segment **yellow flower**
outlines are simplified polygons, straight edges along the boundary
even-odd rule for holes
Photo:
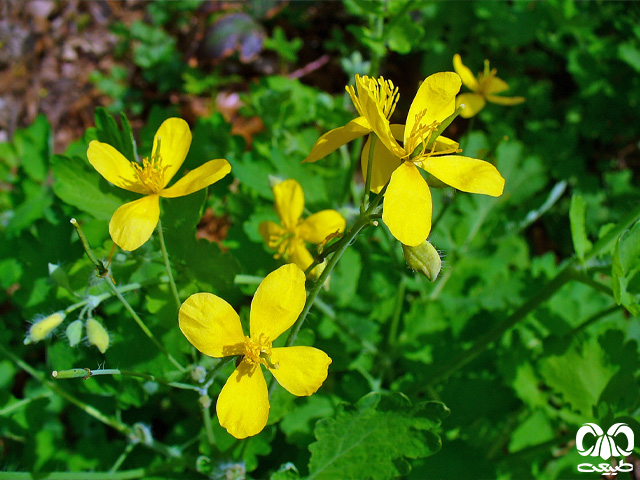
[[[406,245],[414,247],[423,243],[428,237],[431,227],[432,205],[430,190],[417,167],[421,168],[441,181],[461,191],[499,196],[503,193],[504,180],[494,166],[484,161],[452,154],[460,152],[458,143],[439,135],[427,150],[423,145],[429,144],[435,132],[443,121],[455,112],[455,97],[461,86],[460,76],[452,72],[441,72],[430,76],[422,83],[411,105],[405,125],[389,125],[389,119],[397,100],[397,92],[392,83],[381,78],[376,81],[369,78],[356,75],[356,88],[346,87],[360,116],[345,126],[328,132],[320,138],[305,161],[315,161],[330,151],[353,139],[356,131],[363,135],[370,132],[375,133],[379,140],[375,145],[370,189],[377,194],[388,183],[383,206],[383,220],[395,238]],[[363,176],[367,175],[370,140],[363,147],[362,161]]]
[[[225,384],[218,398],[216,408],[219,422],[230,434],[239,439],[258,434],[266,425],[270,409],[267,385],[262,370],[261,365],[271,372],[282,387],[297,396],[309,396],[317,391],[326,378],[331,360],[323,351],[312,347],[300,346],[275,348],[271,343],[294,324],[304,306],[306,298],[304,273],[295,265],[287,264],[267,275],[258,288],[252,300],[250,314],[250,336],[244,336],[239,316],[227,302],[213,294],[199,293],[190,296],[182,305],[179,312],[179,327],[191,344],[204,354],[212,357],[241,356],[236,368]]]
[[[484,108],[487,101],[501,105],[515,105],[525,102],[525,97],[506,97],[495,95],[507,90],[509,87],[507,83],[496,76],[497,70],[489,68],[489,61],[485,59],[484,72],[479,73],[477,79],[473,74],[470,69],[463,64],[459,54],[455,54],[453,58],[454,69],[460,76],[463,84],[474,93],[464,93],[458,96],[456,100],[456,108],[462,104],[466,105],[460,114],[463,118],[469,118],[475,115]]]
[[[432,207],[431,194],[427,183],[419,172],[418,166],[442,182],[464,192],[487,194],[491,196],[501,196],[504,186],[504,180],[495,167],[487,162],[473,158],[456,155],[460,151],[458,143],[440,135],[432,142],[432,137],[443,121],[455,112],[455,96],[461,85],[460,77],[452,72],[440,72],[426,78],[420,87],[410,107],[405,126],[399,125],[390,125],[383,112],[376,103],[376,95],[363,87],[358,89],[357,98],[354,89],[350,92],[357,109],[368,121],[379,140],[374,146],[374,153],[371,190],[378,193],[388,181],[383,208],[383,220],[394,237],[404,244],[413,247],[420,245],[427,239],[431,228]],[[365,144],[362,156],[363,171],[366,176],[369,144]],[[400,138],[403,142],[402,146],[397,142]],[[428,149],[423,145],[431,145]]]
[[[358,104],[356,107],[361,116],[349,122],[344,126],[329,131],[322,135],[315,143],[310,153],[303,162],[311,163],[323,158],[341,146],[361,136],[367,135],[373,130],[369,123],[369,118],[365,116],[360,110]],[[394,112],[398,97],[398,90],[390,80],[385,80],[382,76],[378,80],[367,77],[360,77],[356,74],[356,83],[358,90],[365,88],[375,96],[373,100],[379,109],[381,114],[388,120]],[[351,95],[352,87],[347,86],[346,89]]]
[[[275,258],[283,257],[288,262],[296,264],[304,271],[313,263],[313,257],[306,247],[305,242],[313,244],[321,244],[329,235],[343,232],[346,225],[345,219],[335,210],[324,210],[314,214],[303,220],[302,215],[304,207],[304,193],[299,183],[293,179],[288,179],[278,184],[273,187],[274,201],[274,207],[280,219],[281,225],[271,221],[262,222],[259,227],[259,232],[270,249],[277,251]],[[320,271],[316,268],[312,271],[316,274]]]
[[[223,159],[212,160],[186,174],[171,187],[165,188],[182,165],[189,149],[192,137],[187,122],[178,118],[170,118],[162,123],[154,138],[151,157],[143,159],[142,165],[136,162],[130,162],[112,146],[95,140],[90,143],[87,154],[90,163],[105,179],[119,187],[146,196],[117,208],[111,219],[109,229],[113,241],[124,250],[134,251],[149,239],[158,222],[160,212],[159,197],[173,198],[191,194],[216,182],[229,173],[231,168],[228,162]]]

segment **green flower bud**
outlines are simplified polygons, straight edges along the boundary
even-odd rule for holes
[[[65,316],[63,312],[57,312],[37,321],[32,325],[24,341],[25,345],[43,340],[56,328],[64,321]]]
[[[97,347],[99,351],[103,354],[105,353],[109,346],[110,339],[109,334],[107,331],[99,321],[93,318],[89,318],[86,322],[86,327],[87,335],[89,343]]]
[[[422,274],[430,280],[433,281],[437,278],[441,269],[441,260],[437,251],[426,239],[423,243],[415,247],[412,247],[402,244],[404,254],[407,265],[412,269]]]
[[[66,335],[69,342],[70,347],[74,347],[81,341],[82,337],[83,322],[80,320],[75,320],[68,325],[66,329]]]

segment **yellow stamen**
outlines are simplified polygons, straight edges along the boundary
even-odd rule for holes
[[[158,193],[165,187],[164,175],[169,166],[163,167],[160,152],[161,141],[158,137],[156,150],[151,156],[151,158],[144,158],[142,166],[136,162],[131,162],[135,174],[139,181],[153,193]]]
[[[252,365],[261,364],[268,368],[277,369],[279,364],[274,364],[271,360],[271,353],[272,355],[271,347],[272,343],[266,335],[260,334],[256,340],[245,335],[244,350],[244,361]]]
[[[377,80],[366,76],[361,77],[356,75],[357,96],[353,86],[347,86],[346,89],[349,94],[356,109],[361,116],[364,113],[360,99],[366,95],[373,99],[380,109],[385,118],[389,119],[394,111],[399,97],[398,92],[398,88],[394,86],[392,81],[379,77]]]
[[[484,68],[484,72],[479,72],[478,77],[478,82],[477,93],[485,94],[488,89],[493,81],[497,74],[497,69],[490,69],[488,60],[485,60]]]

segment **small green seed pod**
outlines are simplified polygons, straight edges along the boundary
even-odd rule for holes
[[[44,339],[50,335],[54,329],[58,327],[64,320],[65,316],[63,312],[57,312],[35,322],[30,328],[28,333],[24,341],[24,344],[36,343]]]
[[[402,244],[404,254],[407,265],[412,269],[422,274],[430,280],[433,281],[438,277],[442,265],[440,257],[437,251],[426,239],[423,243],[415,247],[412,247]]]
[[[102,324],[97,320],[93,318],[88,318],[86,322],[85,326],[89,343],[97,347],[99,351],[103,354],[105,353],[109,346],[110,339],[109,334]]]
[[[68,325],[66,329],[66,335],[69,342],[69,347],[74,347],[80,342],[82,338],[83,322],[80,320],[75,320]]]

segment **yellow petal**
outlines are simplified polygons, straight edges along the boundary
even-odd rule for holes
[[[356,75],[356,84],[358,91],[357,101],[360,112],[366,119],[372,130],[383,144],[391,151],[399,157],[403,157],[405,153],[404,149],[397,142],[390,127],[389,122],[376,99],[367,87],[367,84]]]
[[[329,366],[332,362],[331,358],[324,352],[316,348],[303,346],[297,346],[295,347],[273,348],[271,357],[271,361],[278,365],[277,369],[269,369],[281,386],[294,395],[299,396],[308,396],[316,392],[327,378]]]
[[[378,193],[388,182],[393,172],[400,164],[401,160],[386,147],[382,142],[376,141],[374,149],[374,155],[371,179],[371,191]],[[368,163],[371,140],[370,137],[365,144],[361,156],[361,165],[364,178],[366,178],[368,167]],[[404,125],[390,125],[392,133],[396,139],[403,139]]]
[[[88,159],[91,164],[106,180],[119,187],[133,192],[145,194],[152,192],[139,181],[131,164],[120,152],[110,145],[94,140],[90,142],[87,152]]]
[[[301,239],[296,239],[291,247],[291,252],[288,257],[288,261],[296,265],[304,272],[310,266],[313,261],[313,257]]]
[[[287,233],[281,226],[271,221],[265,221],[260,223],[259,228],[259,233],[269,248],[273,249],[277,249],[280,239],[283,235]]]
[[[488,101],[496,104],[503,105],[507,106],[520,104],[525,102],[525,97],[518,96],[514,97],[508,97],[493,95],[487,95],[487,99]]]
[[[188,124],[185,120],[178,118],[169,118],[162,123],[157,132],[154,138],[152,155],[156,155],[160,154],[161,160],[161,165],[164,170],[164,187],[168,184],[171,179],[177,172],[183,163],[187,155],[191,143],[192,137]],[[158,144],[160,140],[160,150],[158,153]]]
[[[459,54],[455,54],[453,58],[453,64],[455,72],[459,75],[463,84],[472,91],[476,91],[478,88],[478,81],[469,68],[464,65]]]
[[[478,112],[482,110],[486,104],[485,99],[482,95],[475,93],[464,93],[459,95],[456,99],[456,108],[462,104],[466,107],[461,111],[460,116],[464,118],[469,118],[475,116]]]
[[[243,360],[226,382],[218,398],[216,408],[220,425],[226,429],[228,433],[239,439],[255,435],[262,431],[267,423],[269,414],[269,402],[267,385],[260,365],[251,365]]]
[[[431,226],[432,206],[431,195],[427,184],[414,164],[410,162],[405,162],[392,173],[390,182],[385,194],[383,209],[383,220],[395,238],[405,245],[417,246],[427,239]]]
[[[341,233],[345,230],[346,220],[337,211],[328,209],[314,214],[305,219],[299,227],[298,231],[301,238],[310,243],[315,244],[322,243],[328,235],[338,232]]]
[[[329,131],[324,134],[317,140],[308,156],[302,162],[314,162],[325,157],[341,146],[361,136],[365,135],[371,131],[371,129],[367,121],[364,117],[358,117],[348,123],[344,126]]]
[[[288,179],[278,184],[273,187],[274,201],[274,207],[281,221],[284,228],[288,230],[293,230],[297,225],[299,220],[302,215],[304,207],[304,194],[301,186],[295,179]]]
[[[259,286],[252,300],[250,315],[250,334],[252,338],[256,338],[261,334],[265,334],[272,342],[293,324],[302,310],[306,301],[305,278],[303,271],[296,264],[288,264],[281,267],[267,275]]]
[[[441,135],[435,140],[435,145],[434,152],[436,153],[442,151],[449,151],[453,149],[456,150],[459,148],[459,143]]]
[[[206,187],[216,182],[225,176],[230,172],[231,167],[227,160],[223,159],[212,160],[189,172],[185,175],[172,186],[161,191],[160,196],[168,198],[173,198],[188,195]]]
[[[422,162],[422,167],[443,182],[457,189],[465,192],[485,194],[496,197],[503,193],[505,181],[496,168],[490,163],[480,160],[462,156],[454,155],[439,156],[430,157]]]
[[[420,87],[410,107],[407,119],[404,135],[405,145],[409,144],[408,139],[412,137],[419,127],[429,125],[435,122],[440,122],[455,112],[455,97],[460,89],[461,83],[460,76],[453,72],[439,72],[426,78]],[[418,116],[424,111],[423,117]]]
[[[124,250],[131,251],[135,250],[149,240],[158,222],[160,212],[158,195],[147,195],[135,201],[123,205],[114,212],[109,224],[109,231],[112,238],[117,245]]]
[[[244,350],[244,335],[239,316],[231,306],[226,301],[215,295],[208,293],[197,293],[190,296],[182,305],[179,311],[179,328],[192,345],[206,355],[217,358],[242,354]]]
[[[499,78],[494,76],[490,80],[485,90],[485,94],[490,95],[488,94],[493,94],[500,93],[509,89],[509,85],[503,80]]]

